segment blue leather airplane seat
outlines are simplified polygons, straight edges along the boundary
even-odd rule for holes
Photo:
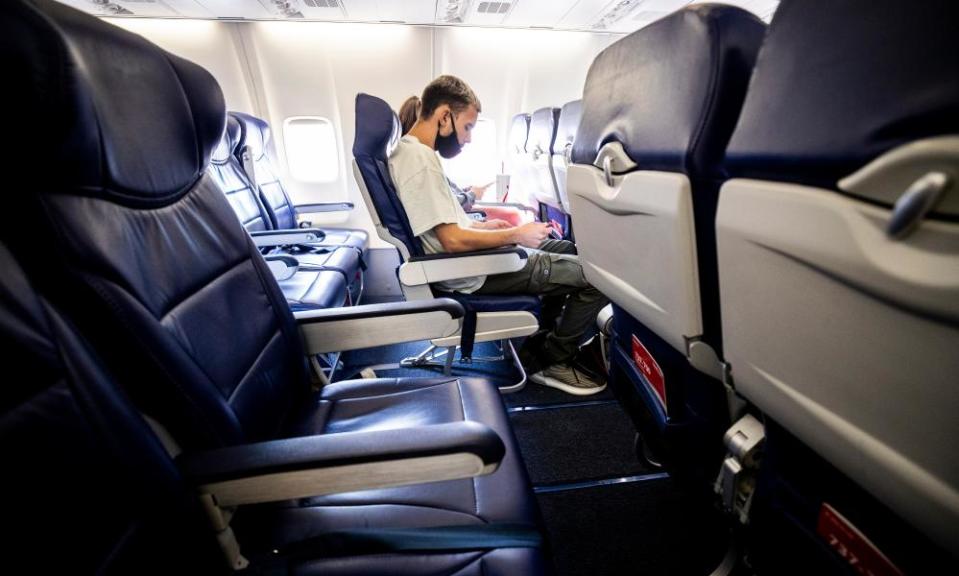
[[[348,247],[337,246],[319,248],[311,247],[308,254],[297,254],[296,261],[304,265],[297,268],[293,275],[278,280],[283,294],[294,310],[331,308],[345,305],[348,301],[347,285],[353,280],[359,271],[359,257],[356,251]],[[228,117],[224,134],[211,155],[208,173],[227,198],[243,226],[252,233],[267,231],[269,217],[242,167],[234,155],[239,139],[240,125],[234,118]],[[265,253],[284,253],[281,246],[261,249]]]
[[[542,205],[559,208],[558,191],[552,171],[551,162],[559,117],[560,109],[555,107],[546,107],[534,111],[530,116],[529,131],[526,148],[530,163],[529,179],[527,185],[531,195]]]
[[[959,6],[953,2],[915,3],[891,0],[863,4],[842,0],[818,6],[787,0],[779,5],[762,48],[737,127],[725,155],[730,178],[722,187],[717,218],[719,272],[724,350],[736,390],[764,412],[768,428],[794,438],[777,446],[802,445],[817,457],[804,459],[805,467],[789,465],[796,455],[787,448],[766,471],[774,480],[767,495],[792,529],[813,532],[823,506],[830,505],[883,550],[906,573],[934,573],[929,542],[959,559],[959,474],[952,440],[959,436],[957,373],[959,366],[959,202],[956,179],[959,156],[959,62],[952,52]],[[794,557],[815,558],[820,541],[814,538]]]
[[[0,336],[13,377],[7,381],[0,439],[7,467],[0,486],[18,496],[5,505],[4,520],[13,527],[6,541],[18,554],[17,564],[34,572],[120,574],[233,573],[224,562],[193,486],[166,445],[107,371],[69,319],[36,293],[6,246],[0,242],[0,303]],[[240,542],[261,542],[270,549],[259,551],[255,545],[242,550],[252,559],[252,571],[289,569],[299,574],[434,574],[458,570],[460,574],[539,574],[544,572],[534,533],[506,526],[510,541],[504,541],[504,531],[481,524],[467,534],[448,528],[433,530],[430,526],[455,524],[462,519],[443,517],[444,511],[426,509],[405,528],[396,528],[397,506],[384,505],[368,513],[347,506],[334,508],[329,522],[292,526],[290,521],[279,525],[291,534],[278,534],[276,518],[255,518],[256,534],[241,533]],[[82,498],[56,498],[66,481]],[[56,554],[49,553],[50,530],[60,533]],[[368,527],[393,525],[389,532]]]
[[[507,153],[506,170],[510,177],[508,201],[526,203],[529,199],[526,182],[530,168],[530,163],[527,151],[527,143],[529,134],[531,115],[527,113],[520,113],[513,116],[511,120],[507,137]]]
[[[468,466],[477,477],[400,487],[365,490],[275,504],[242,504],[228,523],[246,550],[267,550],[292,544],[330,529],[398,528],[491,524],[536,525],[535,503],[498,390],[488,381],[452,378],[367,380],[335,383],[314,391],[308,376],[301,319],[299,327],[254,243],[206,169],[225,126],[225,106],[219,87],[207,71],[117,27],[50,0],[23,1],[2,4],[3,59],[14,88],[8,94],[23,116],[10,122],[24,146],[9,158],[26,167],[33,166],[32,152],[41,147],[57,160],[58,171],[29,170],[11,207],[24,216],[9,226],[7,244],[39,293],[73,322],[143,414],[148,414],[191,478],[206,478],[212,489],[244,463],[276,473],[286,472],[298,450],[270,449],[271,442],[294,440],[326,447],[311,458],[330,458],[342,444],[356,448],[333,457],[334,462],[360,464],[372,454],[414,444],[427,459],[444,438],[465,443],[443,460],[460,474]],[[410,573],[432,573],[460,565],[472,573],[542,572],[538,551],[533,546],[485,551],[474,557],[433,552],[408,563]],[[373,555],[336,559],[341,573],[367,574],[384,559]],[[301,571],[308,574],[329,567],[329,563],[304,563]],[[344,474],[337,482],[370,482],[368,476]],[[252,494],[278,489],[276,483],[264,482]],[[403,473],[427,473],[413,463]],[[243,445],[264,442],[250,455]]]
[[[562,209],[569,215],[570,211],[566,183],[568,166],[571,159],[572,148],[582,115],[582,100],[577,100],[566,103],[561,107],[551,161],[556,184]]]
[[[187,559],[196,570],[217,573],[221,562],[198,506],[160,443],[125,395],[114,386],[90,350],[74,331],[69,320],[33,292],[32,287],[5,245],[0,243],[0,338],[6,370],[0,426],[0,444],[4,457],[4,472],[0,486],[10,497],[4,505],[4,522],[8,528],[5,547],[16,552],[16,565],[35,573],[117,574],[130,573],[173,573],[182,571]],[[51,535],[56,539],[56,553],[50,553]],[[69,486],[70,497],[65,497],[64,486]]]
[[[576,226],[577,245],[587,278],[613,302],[616,343],[611,354],[614,366],[610,384],[625,396],[654,454],[699,477],[712,480],[722,455],[722,434],[730,419],[723,379],[714,221],[719,187],[724,178],[723,153],[738,116],[766,25],[747,11],[717,3],[686,7],[614,43],[599,54],[590,67],[585,86],[581,120],[572,149],[572,163],[567,174],[567,191]]]
[[[259,191],[261,200],[270,216],[272,230],[297,229],[297,206],[293,204],[284,187],[276,165],[271,128],[266,121],[246,113],[230,111],[229,115],[236,119],[240,125],[240,139],[234,152],[243,167],[243,155],[248,153]],[[323,244],[349,246],[363,254],[368,247],[368,236],[365,231],[353,229],[334,229],[326,228]]]
[[[301,229],[297,227],[293,208],[276,173],[270,154],[269,126],[262,120],[243,113],[228,113],[228,128],[225,138],[229,136],[234,162],[230,162],[230,170],[245,182],[258,181],[255,185],[250,185],[253,190],[253,196],[264,216],[263,222],[265,229],[283,233],[292,233]],[[321,235],[319,239],[281,244],[283,238],[278,238],[276,244],[261,247],[264,253],[292,255],[305,267],[321,270],[325,268],[339,270],[345,275],[351,304],[359,303],[362,296],[364,263],[363,258],[367,244],[365,232],[355,230],[309,229],[301,232]],[[235,122],[238,129],[234,131],[229,129],[229,122]]]

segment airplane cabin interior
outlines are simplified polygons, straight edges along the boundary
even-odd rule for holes
[[[959,3],[947,0],[725,0],[5,0],[0,6],[6,217],[0,229],[0,329],[5,371],[0,418],[6,556],[10,573],[382,576],[914,576],[955,573],[959,559],[959,300]]]

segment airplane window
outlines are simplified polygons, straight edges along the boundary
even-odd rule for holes
[[[441,159],[446,173],[456,184],[462,187],[474,185],[482,185],[494,181],[499,170],[499,161],[497,151],[495,122],[491,119],[480,117],[472,132],[472,138],[471,143],[465,146],[460,154],[451,160]]]
[[[337,180],[339,163],[336,138],[332,123],[327,118],[317,117],[291,117],[284,120],[283,133],[287,163],[290,173],[294,179],[304,182],[331,182]]]

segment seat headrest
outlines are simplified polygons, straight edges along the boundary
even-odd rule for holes
[[[240,123],[234,118],[228,115],[226,123],[226,128],[222,137],[218,143],[211,156],[211,162],[215,164],[224,164],[230,161],[234,156],[238,147],[240,138]]]
[[[51,191],[105,198],[124,203],[151,204],[166,202],[186,192],[204,173],[212,151],[223,133],[225,118],[224,100],[218,84],[206,70],[190,62],[170,54],[141,37],[92,16],[50,0],[13,0],[2,3],[0,18],[0,63],[7,80],[5,92],[18,144],[6,159],[14,165],[31,166],[42,160],[49,168],[30,175],[34,182],[52,184]]]
[[[520,113],[512,117],[508,137],[508,151],[513,154],[525,154],[529,131],[530,119],[530,115],[526,113]]]
[[[556,134],[557,120],[560,112],[560,108],[545,107],[534,111],[530,116],[529,133],[526,145],[527,152],[533,152],[538,150],[540,153],[551,154],[554,141]]]
[[[383,99],[363,93],[359,93],[356,98],[356,131],[352,150],[354,157],[365,156],[386,161],[397,144],[401,134],[401,124],[395,112]]]
[[[583,99],[583,114],[572,152],[573,162],[592,165],[604,144],[618,142],[631,160],[643,170],[658,170],[709,175],[719,172],[722,155],[738,116],[755,59],[766,27],[756,16],[739,8],[716,4],[701,4],[684,8],[615,42],[597,56],[588,72]]]
[[[956,23],[959,19],[959,2],[916,3],[903,0],[875,0],[864,13],[861,1],[835,0],[818,7],[808,2],[784,0],[778,7],[763,46],[741,116],[727,151],[727,165],[731,175],[802,183],[836,189],[836,182],[890,149],[920,138],[959,133],[959,58],[955,57]]]
[[[244,147],[249,147],[250,152],[254,161],[261,159],[266,152],[271,135],[270,125],[264,120],[249,114],[235,111],[230,111],[229,116],[235,119],[239,125],[239,139],[237,145],[237,149]]]
[[[572,145],[575,140],[582,114],[582,100],[577,100],[566,103],[561,109],[553,148],[554,154],[562,154],[567,147]]]

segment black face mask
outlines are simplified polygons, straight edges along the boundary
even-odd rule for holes
[[[438,125],[437,135],[435,141],[436,151],[444,158],[451,159],[459,154],[462,150],[462,146],[458,140],[454,119],[451,112],[450,117],[452,127],[452,131],[449,135],[445,136],[440,135],[440,129]]]

